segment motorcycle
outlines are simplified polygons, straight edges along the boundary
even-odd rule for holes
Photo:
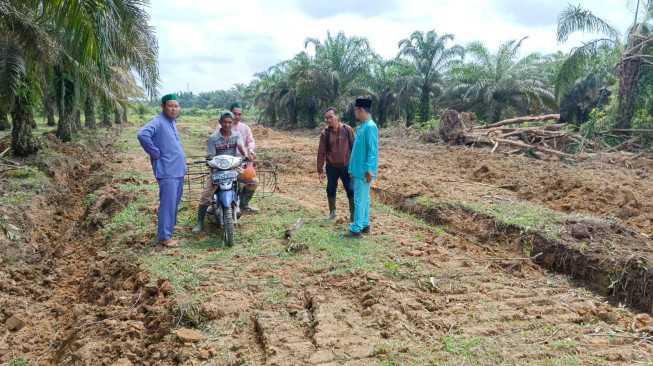
[[[208,167],[212,168],[211,177],[216,189],[212,197],[207,214],[213,215],[223,231],[224,235],[224,240],[227,246],[233,246],[234,240],[234,227],[237,223],[240,212],[241,189],[237,179],[238,175],[236,168],[244,166],[249,160],[245,157],[237,157],[229,155],[219,155],[202,162],[195,163],[205,163]]]

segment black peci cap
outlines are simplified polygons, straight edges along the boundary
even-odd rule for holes
[[[357,98],[355,102],[355,107],[367,108],[371,108],[372,106],[372,102],[370,99],[358,98]]]

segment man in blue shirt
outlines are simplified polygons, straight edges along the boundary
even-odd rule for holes
[[[142,147],[149,156],[154,174],[159,186],[159,195],[160,203],[158,211],[158,239],[163,246],[170,247],[176,247],[180,245],[172,239],[176,222],[179,203],[183,193],[184,178],[187,172],[185,155],[179,133],[176,127],[176,118],[179,114],[179,105],[177,95],[169,94],[163,97],[161,101],[162,113],[142,127],[137,136]]]
[[[378,129],[371,117],[371,111],[372,101],[369,99],[356,99],[354,112],[357,120],[362,123],[357,132],[352,151],[348,170],[352,178],[354,178],[354,200],[355,210],[354,221],[350,226],[349,231],[342,236],[348,238],[360,238],[362,234],[368,234],[370,231],[369,212],[370,208],[370,199],[369,192],[372,180],[376,179],[376,175],[378,168]]]
[[[236,118],[232,112],[225,112],[221,114],[219,121],[220,128],[210,136],[207,142],[207,154],[205,157],[208,159],[218,155],[224,155],[237,156],[237,151],[242,156],[250,158],[254,150],[247,151],[241,133],[233,129],[233,124]],[[203,221],[210,203],[211,199],[217,188],[213,181],[211,174],[209,174],[204,184],[204,189],[199,201],[197,225],[192,230],[193,233],[200,233],[203,229]],[[244,185],[241,201],[241,209],[244,207],[242,200],[246,199],[245,196],[251,197],[259,183],[258,178],[244,178],[244,168],[237,168],[238,174],[237,178],[240,183]]]

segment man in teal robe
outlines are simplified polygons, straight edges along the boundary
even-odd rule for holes
[[[370,211],[370,197],[369,193],[372,180],[377,178],[378,162],[378,129],[371,117],[371,112],[372,101],[368,99],[356,99],[354,112],[357,120],[362,123],[357,132],[352,151],[348,170],[351,176],[354,180],[354,202],[355,208],[354,221],[350,226],[349,231],[342,235],[343,237],[350,238],[360,238],[362,234],[366,234],[370,233],[369,211]]]

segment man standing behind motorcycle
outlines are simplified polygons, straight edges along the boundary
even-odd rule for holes
[[[321,132],[319,143],[317,157],[317,171],[320,184],[323,184],[325,175],[323,169],[324,163],[326,159],[326,171],[327,185],[326,190],[329,209],[329,214],[324,220],[333,220],[336,216],[336,192],[338,184],[338,180],[341,179],[349,201],[350,221],[354,221],[354,195],[353,182],[348,172],[349,162],[354,141],[354,133],[352,128],[339,122],[339,115],[336,108],[331,107],[326,109],[325,114],[325,119],[327,123],[327,127]]]
[[[256,160],[255,147],[255,141],[253,135],[249,126],[242,122],[241,122],[243,113],[241,104],[237,102],[229,106],[234,118],[232,129],[234,131],[240,132],[242,137],[247,155],[251,161]],[[241,212],[246,213],[248,212],[255,213],[259,212],[259,208],[249,205],[249,201],[251,200],[254,190],[243,191],[243,198],[240,206]],[[237,156],[245,156],[245,154],[241,154],[241,151],[236,151]],[[244,196],[245,192],[250,196]],[[217,129],[221,129],[219,125]]]
[[[243,140],[242,136],[239,132],[232,129],[235,118],[232,112],[225,112],[221,114],[219,122],[220,128],[209,137],[207,144],[207,153],[206,158],[209,159],[218,155],[224,155],[237,156],[238,151],[243,157],[248,157]],[[198,211],[198,215],[197,224],[191,232],[198,233],[202,231],[204,218],[209,204],[217,186],[213,184],[212,176],[209,174],[205,183],[205,187],[200,199]],[[259,183],[258,178],[244,179],[244,169],[238,167],[238,182],[244,185],[241,200],[241,207],[247,207],[251,198]]]

